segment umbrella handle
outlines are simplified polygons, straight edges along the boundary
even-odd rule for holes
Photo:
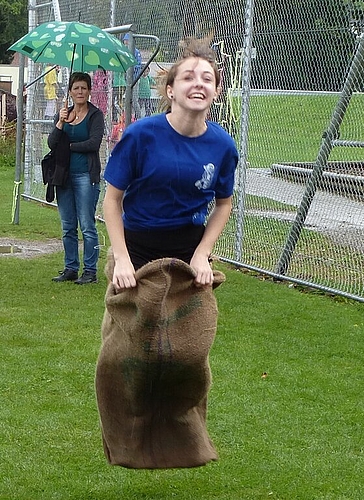
[[[73,111],[69,111],[68,114],[67,119],[64,121],[67,123],[72,123],[75,119],[76,117],[76,113],[72,110]],[[67,93],[67,94],[63,100],[63,102],[64,108],[68,109],[70,105],[69,100],[69,93]],[[71,119],[69,119],[70,112],[71,113],[75,114],[74,115],[75,116]]]

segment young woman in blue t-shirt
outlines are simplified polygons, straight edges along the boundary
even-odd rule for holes
[[[196,273],[196,285],[212,285],[213,275],[209,260],[210,254],[230,215],[235,171],[238,160],[238,155],[233,138],[218,124],[205,120],[211,105],[218,93],[220,78],[215,62],[215,54],[213,50],[194,41],[186,50],[183,58],[172,66],[167,75],[164,90],[167,107],[167,112],[142,119],[130,125],[125,131],[120,141],[113,150],[103,176],[108,184],[104,201],[104,216],[115,260],[113,280],[116,290],[136,286],[135,270],[150,261],[164,257],[178,258],[188,263]],[[208,217],[208,208],[214,200],[214,208]]]

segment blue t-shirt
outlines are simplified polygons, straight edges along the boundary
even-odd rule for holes
[[[234,175],[238,160],[238,153],[233,139],[221,126],[213,122],[207,122],[207,130],[202,136],[192,138],[180,135],[170,125],[164,113],[141,119],[132,124],[125,130],[121,139],[113,149],[104,173],[105,180],[118,189],[125,191],[123,202],[123,217],[125,228],[130,230],[161,229],[173,229],[190,224],[201,225],[205,224],[209,203],[215,198],[227,198],[232,195],[234,183]]]

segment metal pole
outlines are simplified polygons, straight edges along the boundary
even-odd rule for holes
[[[253,22],[254,0],[247,0],[245,12],[245,25],[244,48],[242,72],[242,82],[241,97],[242,101],[241,114],[240,145],[239,158],[239,163],[237,171],[236,187],[237,193],[237,225],[235,247],[235,260],[242,261],[243,235],[245,204],[246,180],[247,159],[248,149],[248,131],[249,113],[250,91],[251,62],[252,52]]]
[[[132,107],[133,95],[134,87],[140,78],[144,70],[153,60],[159,51],[160,47],[160,41],[158,37],[151,35],[136,34],[130,30],[130,34],[129,49],[131,54],[135,55],[135,38],[143,39],[152,39],[156,42],[156,46],[155,50],[149,59],[144,65],[141,69],[138,75],[134,78],[135,71],[133,66],[127,69],[126,76],[125,106],[125,127],[131,123],[132,111]]]
[[[31,192],[31,152],[32,142],[31,138],[32,132],[32,127],[28,120],[32,115],[32,109],[34,105],[34,87],[32,86],[27,89],[26,100],[25,134],[24,141],[24,192],[28,194]],[[29,31],[36,27],[36,0],[29,0],[28,7],[29,11],[28,22]],[[35,80],[35,63],[30,59],[28,59],[28,81],[32,81]]]
[[[16,105],[17,113],[16,136],[16,157],[15,172],[14,189],[12,223],[15,224],[19,224],[20,202],[19,189],[20,189],[22,169],[22,150],[23,121],[24,103],[23,99],[24,85],[24,71],[25,57],[21,53],[19,56],[19,73],[18,78],[17,101]]]
[[[133,87],[134,71],[134,67],[129,67],[126,72],[126,78],[125,101],[125,128],[131,123],[132,109]],[[131,31],[129,31],[129,49],[131,54],[135,55],[135,46],[134,33],[131,27]]]
[[[54,13],[54,19],[57,21],[61,21],[61,16],[59,4],[58,0],[52,0],[52,4]]]
[[[107,90],[108,88],[107,97],[107,110],[105,118],[105,127],[108,138],[112,135],[113,120],[113,101],[114,97],[113,84],[113,75],[109,72],[107,72]],[[110,0],[110,26],[111,28],[115,27],[116,7],[116,0]],[[108,158],[110,153],[110,142],[106,141],[105,153],[105,157]]]
[[[116,9],[115,0],[110,0],[110,27],[114,27],[115,25],[115,19]]]
[[[356,52],[353,59],[340,97],[332,116],[328,129],[323,135],[321,144],[316,161],[306,187],[300,206],[297,211],[296,217],[277,265],[277,273],[284,275],[288,269],[294,250],[299,238],[314,196],[321,183],[325,166],[333,147],[333,141],[337,139],[339,130],[341,124],[348,106],[357,81],[358,76],[363,75],[364,65],[364,34],[361,34]]]

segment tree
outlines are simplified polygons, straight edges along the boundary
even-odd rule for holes
[[[253,86],[257,88],[267,88],[339,91],[342,86],[348,65],[351,59],[355,44],[355,37],[350,28],[346,0],[304,0],[280,0],[280,10],[275,9],[273,3],[268,1],[257,3],[261,8],[255,12],[255,36],[254,43],[257,48],[258,56],[253,63],[253,70],[252,74]]]
[[[0,0],[0,64],[6,64],[10,63],[14,55],[14,52],[8,52],[9,46],[27,32],[28,18],[27,0]]]

